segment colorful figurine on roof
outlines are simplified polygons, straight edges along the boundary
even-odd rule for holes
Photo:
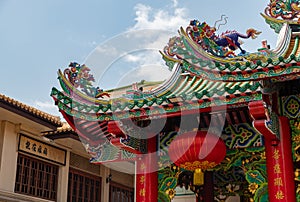
[[[300,13],[299,14],[300,10],[299,0],[271,0],[270,4],[268,6],[265,11],[266,14],[269,15],[274,18],[281,18],[285,20],[295,20],[295,19],[299,21]]]
[[[138,86],[137,82],[136,82],[132,84],[132,89],[126,91],[126,94],[122,95],[126,98],[133,99],[140,99],[144,98],[143,87],[138,87]]]
[[[90,72],[90,68],[88,68],[85,64],[81,65],[75,62],[71,62],[69,65],[69,68],[65,69],[64,72],[65,77],[68,78],[69,82],[76,88],[80,88],[81,91],[85,93],[89,96],[97,98],[110,97],[109,93],[105,92],[101,89],[99,87],[95,87],[93,86],[93,82],[95,81],[94,77]]]
[[[190,24],[187,28],[187,32],[194,41],[200,45],[203,49],[212,54],[216,56],[222,57],[235,56],[234,51],[238,49],[241,51],[240,55],[245,55],[246,52],[241,46],[240,38],[248,39],[249,38],[255,39],[261,32],[251,28],[246,31],[246,34],[242,34],[236,31],[227,31],[219,35],[216,35],[217,28],[216,27],[217,22],[225,21],[224,24],[218,24],[218,29],[221,25],[227,24],[227,18],[222,15],[221,20],[217,21],[213,27],[209,26],[206,22],[201,23],[197,20],[190,20]]]

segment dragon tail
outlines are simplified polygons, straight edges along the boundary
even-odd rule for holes
[[[247,30],[246,33],[249,39],[251,37],[253,39],[257,38],[257,35],[261,34],[261,32],[256,30],[252,28],[251,28]]]
[[[258,31],[252,28],[248,29],[246,32],[246,36],[245,34],[237,33],[240,38],[244,38],[247,39],[251,37],[253,39],[257,38],[257,34],[258,36],[261,32]]]

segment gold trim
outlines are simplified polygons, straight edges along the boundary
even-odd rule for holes
[[[198,169],[200,169],[205,170],[210,169],[216,166],[217,164],[215,162],[203,161],[195,161],[193,162],[187,162],[180,164],[180,167],[187,170],[193,170],[191,171]]]
[[[109,101],[105,101],[90,97],[86,95],[77,89],[68,81],[60,69],[58,72],[58,74],[59,76],[68,87],[73,90],[73,92],[79,96],[91,102],[101,104],[105,104],[105,105],[109,104]]]
[[[267,20],[277,23],[281,23],[285,24],[283,23],[294,24],[299,24],[298,21],[289,20],[285,20],[273,18],[269,16],[262,13],[260,13],[262,17],[266,19]]]

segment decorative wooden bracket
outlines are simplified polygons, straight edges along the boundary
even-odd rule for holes
[[[112,138],[110,141],[111,144],[119,148],[127,151],[134,154],[142,154],[142,152],[131,146],[129,143],[131,140],[132,139],[128,136],[127,138]]]
[[[273,113],[264,101],[253,101],[248,104],[249,112],[253,119],[253,127],[265,137],[266,141],[272,141],[272,145],[277,145],[279,142],[278,118],[278,117],[274,112]]]
[[[135,135],[130,134],[130,130],[128,131],[123,131],[127,128],[124,126],[123,128],[119,127],[123,124],[121,122],[113,121],[109,121],[108,124],[108,132],[112,134],[113,137],[110,139],[110,143],[115,146],[121,149],[125,150],[134,154],[139,154],[146,153],[147,149],[146,140],[137,138]]]

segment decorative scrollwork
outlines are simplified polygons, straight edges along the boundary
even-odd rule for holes
[[[215,33],[217,29],[216,27],[211,27],[205,22],[200,23],[198,20],[192,20],[186,31],[192,39],[194,41],[200,45],[203,49],[212,54],[216,56],[223,57],[230,57],[235,56],[234,50],[240,49],[242,55],[246,54],[245,50],[241,48],[241,45],[239,41],[240,37],[245,39],[250,38],[255,39],[261,32],[251,28],[246,31],[246,35],[240,33],[236,31],[227,31],[219,35]]]
[[[271,17],[276,18],[280,18],[284,20],[294,20],[299,21],[300,13],[299,14],[300,10],[299,0],[288,0],[290,1],[282,0],[271,0],[269,4],[265,10],[265,14]]]
[[[95,87],[93,86],[93,82],[95,81],[94,77],[90,72],[90,70],[85,64],[81,65],[75,62],[71,62],[68,66],[70,67],[64,70],[64,75],[75,88],[78,88],[87,95],[91,97],[98,98],[103,98],[104,96],[109,97],[109,93],[105,92],[101,89],[99,87]]]

